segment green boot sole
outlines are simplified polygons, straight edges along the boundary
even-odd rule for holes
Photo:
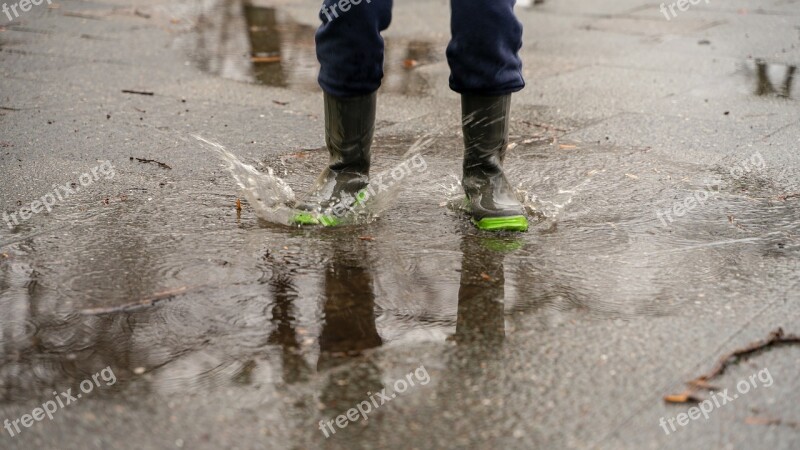
[[[304,225],[311,226],[320,225],[326,227],[333,227],[341,225],[344,222],[339,218],[333,215],[321,214],[317,214],[309,212],[297,212],[290,219],[290,223],[298,225]],[[356,201],[355,205],[362,208],[368,197],[368,189],[363,189],[355,195]]]
[[[513,231],[524,232],[528,230],[528,222],[526,216],[518,215],[520,216],[496,217],[487,217],[480,220],[471,219],[472,221],[479,229],[487,231]]]
[[[337,217],[321,214],[315,214],[307,212],[303,212],[297,213],[290,219],[291,223],[299,225],[319,225],[327,227],[333,227],[341,224],[341,221]]]

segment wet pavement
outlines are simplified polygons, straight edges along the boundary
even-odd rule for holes
[[[393,26],[387,33],[387,75],[379,102],[373,173],[390,173],[414,151],[425,162],[395,178],[387,203],[366,221],[338,229],[290,228],[257,204],[247,199],[214,149],[194,136],[219,143],[244,163],[284,181],[295,193],[307,190],[326,160],[313,39],[317,4],[284,0],[247,4],[226,0],[209,2],[60,2],[58,9],[41,5],[10,23],[0,22],[0,206],[18,222],[0,229],[0,419],[14,421],[70,389],[83,395],[13,437],[4,429],[0,448],[608,448],[797,448],[800,444],[799,347],[778,346],[733,364],[714,384],[722,391],[766,368],[774,380],[667,434],[659,422],[686,412],[693,404],[666,404],[662,398],[713,367],[719,357],[782,328],[798,335],[800,271],[800,114],[796,68],[800,60],[800,3],[779,1],[698,4],[668,22],[653,3],[554,1],[517,9],[525,28],[524,62],[528,87],[514,98],[507,172],[529,212],[529,233],[488,234],[475,230],[458,209],[461,145],[458,98],[447,89],[447,2],[411,1],[396,5]],[[52,210],[23,218],[18,211],[48,194],[56,198]],[[335,419],[366,401],[372,410],[343,429]],[[96,376],[91,393],[81,383]],[[115,378],[96,378],[107,367]]]

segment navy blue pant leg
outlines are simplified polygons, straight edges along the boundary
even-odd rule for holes
[[[521,90],[525,85],[521,72],[522,63],[518,54],[522,44],[522,25],[517,19],[513,10],[516,0],[451,0],[451,40],[447,48],[447,58],[451,70],[450,85],[451,89],[462,94],[474,94],[491,96],[508,94]]]
[[[379,89],[383,75],[384,43],[380,33],[390,25],[393,0],[325,0],[319,15],[322,23],[315,35],[317,57],[321,65],[318,82],[324,91],[337,97],[351,97],[369,94]]]

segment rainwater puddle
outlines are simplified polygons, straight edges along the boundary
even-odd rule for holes
[[[5,404],[36,404],[39,393],[74,384],[109,365],[120,381],[97,396],[113,399],[157,398],[200,398],[219,393],[238,407],[259,408],[258,400],[274,399],[311,424],[361,400],[364,392],[379,390],[387,377],[371,356],[378,352],[434,346],[496,367],[498,346],[533,322],[554,325],[567,320],[625,320],[643,316],[692,315],[696,309],[723,308],[731,295],[777,299],[800,281],[800,213],[753,164],[750,171],[729,171],[729,161],[713,169],[663,162],[643,149],[624,149],[580,144],[529,142],[517,133],[506,163],[509,177],[528,201],[532,225],[529,233],[485,233],[476,230],[461,212],[447,205],[456,196],[461,147],[458,134],[440,132],[426,137],[424,172],[404,183],[377,220],[333,229],[278,226],[263,219],[249,200],[238,216],[234,205],[240,187],[226,168],[196,179],[176,179],[162,187],[160,172],[146,172],[140,186],[111,203],[87,207],[104,213],[81,219],[80,226],[35,233],[57,221],[70,222],[70,214],[86,204],[65,204],[62,210],[30,219],[30,236],[2,246],[0,257],[0,301],[8,306],[0,320],[3,334],[0,376]],[[328,157],[325,149],[309,149],[256,161],[243,160],[244,176],[265,181],[277,203],[309,188]],[[374,142],[373,173],[392,170],[424,136],[379,135]],[[705,190],[704,204],[677,216],[674,205]],[[217,153],[198,141],[212,166],[220,164]],[[673,211],[666,226],[657,212]],[[20,233],[1,232],[2,243]]]
[[[179,43],[192,58],[201,70],[229,79],[271,86],[313,91],[319,91],[317,77],[319,69],[315,51],[314,35],[317,28],[293,20],[290,14],[283,10],[234,1],[213,3],[199,12],[194,29],[178,39]],[[424,96],[429,90],[428,81],[418,72],[423,66],[444,60],[444,44],[422,39],[399,39],[385,38],[385,50],[384,77],[381,90],[410,96]]]
[[[797,68],[796,65],[790,65],[773,63],[769,63],[760,59],[746,61],[743,66],[743,72],[747,81],[748,87],[754,95],[759,96],[776,97],[790,99],[797,99],[795,80]]]

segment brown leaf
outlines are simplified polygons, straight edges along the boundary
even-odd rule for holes
[[[489,281],[493,281],[492,277],[487,274],[484,272],[483,271],[480,275],[483,280]]]
[[[683,403],[699,403],[701,400],[692,393],[687,391],[680,394],[668,395],[664,396],[664,401],[668,403],[674,403],[678,404]]]
[[[236,201],[236,208],[237,212],[241,212],[242,208],[241,202],[240,199],[237,198]]]
[[[280,55],[277,55],[273,56],[252,56],[250,60],[254,63],[272,63],[279,62],[281,61],[281,57]]]
[[[406,69],[411,69],[415,67],[419,64],[417,60],[411,59],[405,59],[403,62],[403,67]]]
[[[375,239],[374,237],[370,236],[360,236],[359,239],[365,241],[374,241]]]

